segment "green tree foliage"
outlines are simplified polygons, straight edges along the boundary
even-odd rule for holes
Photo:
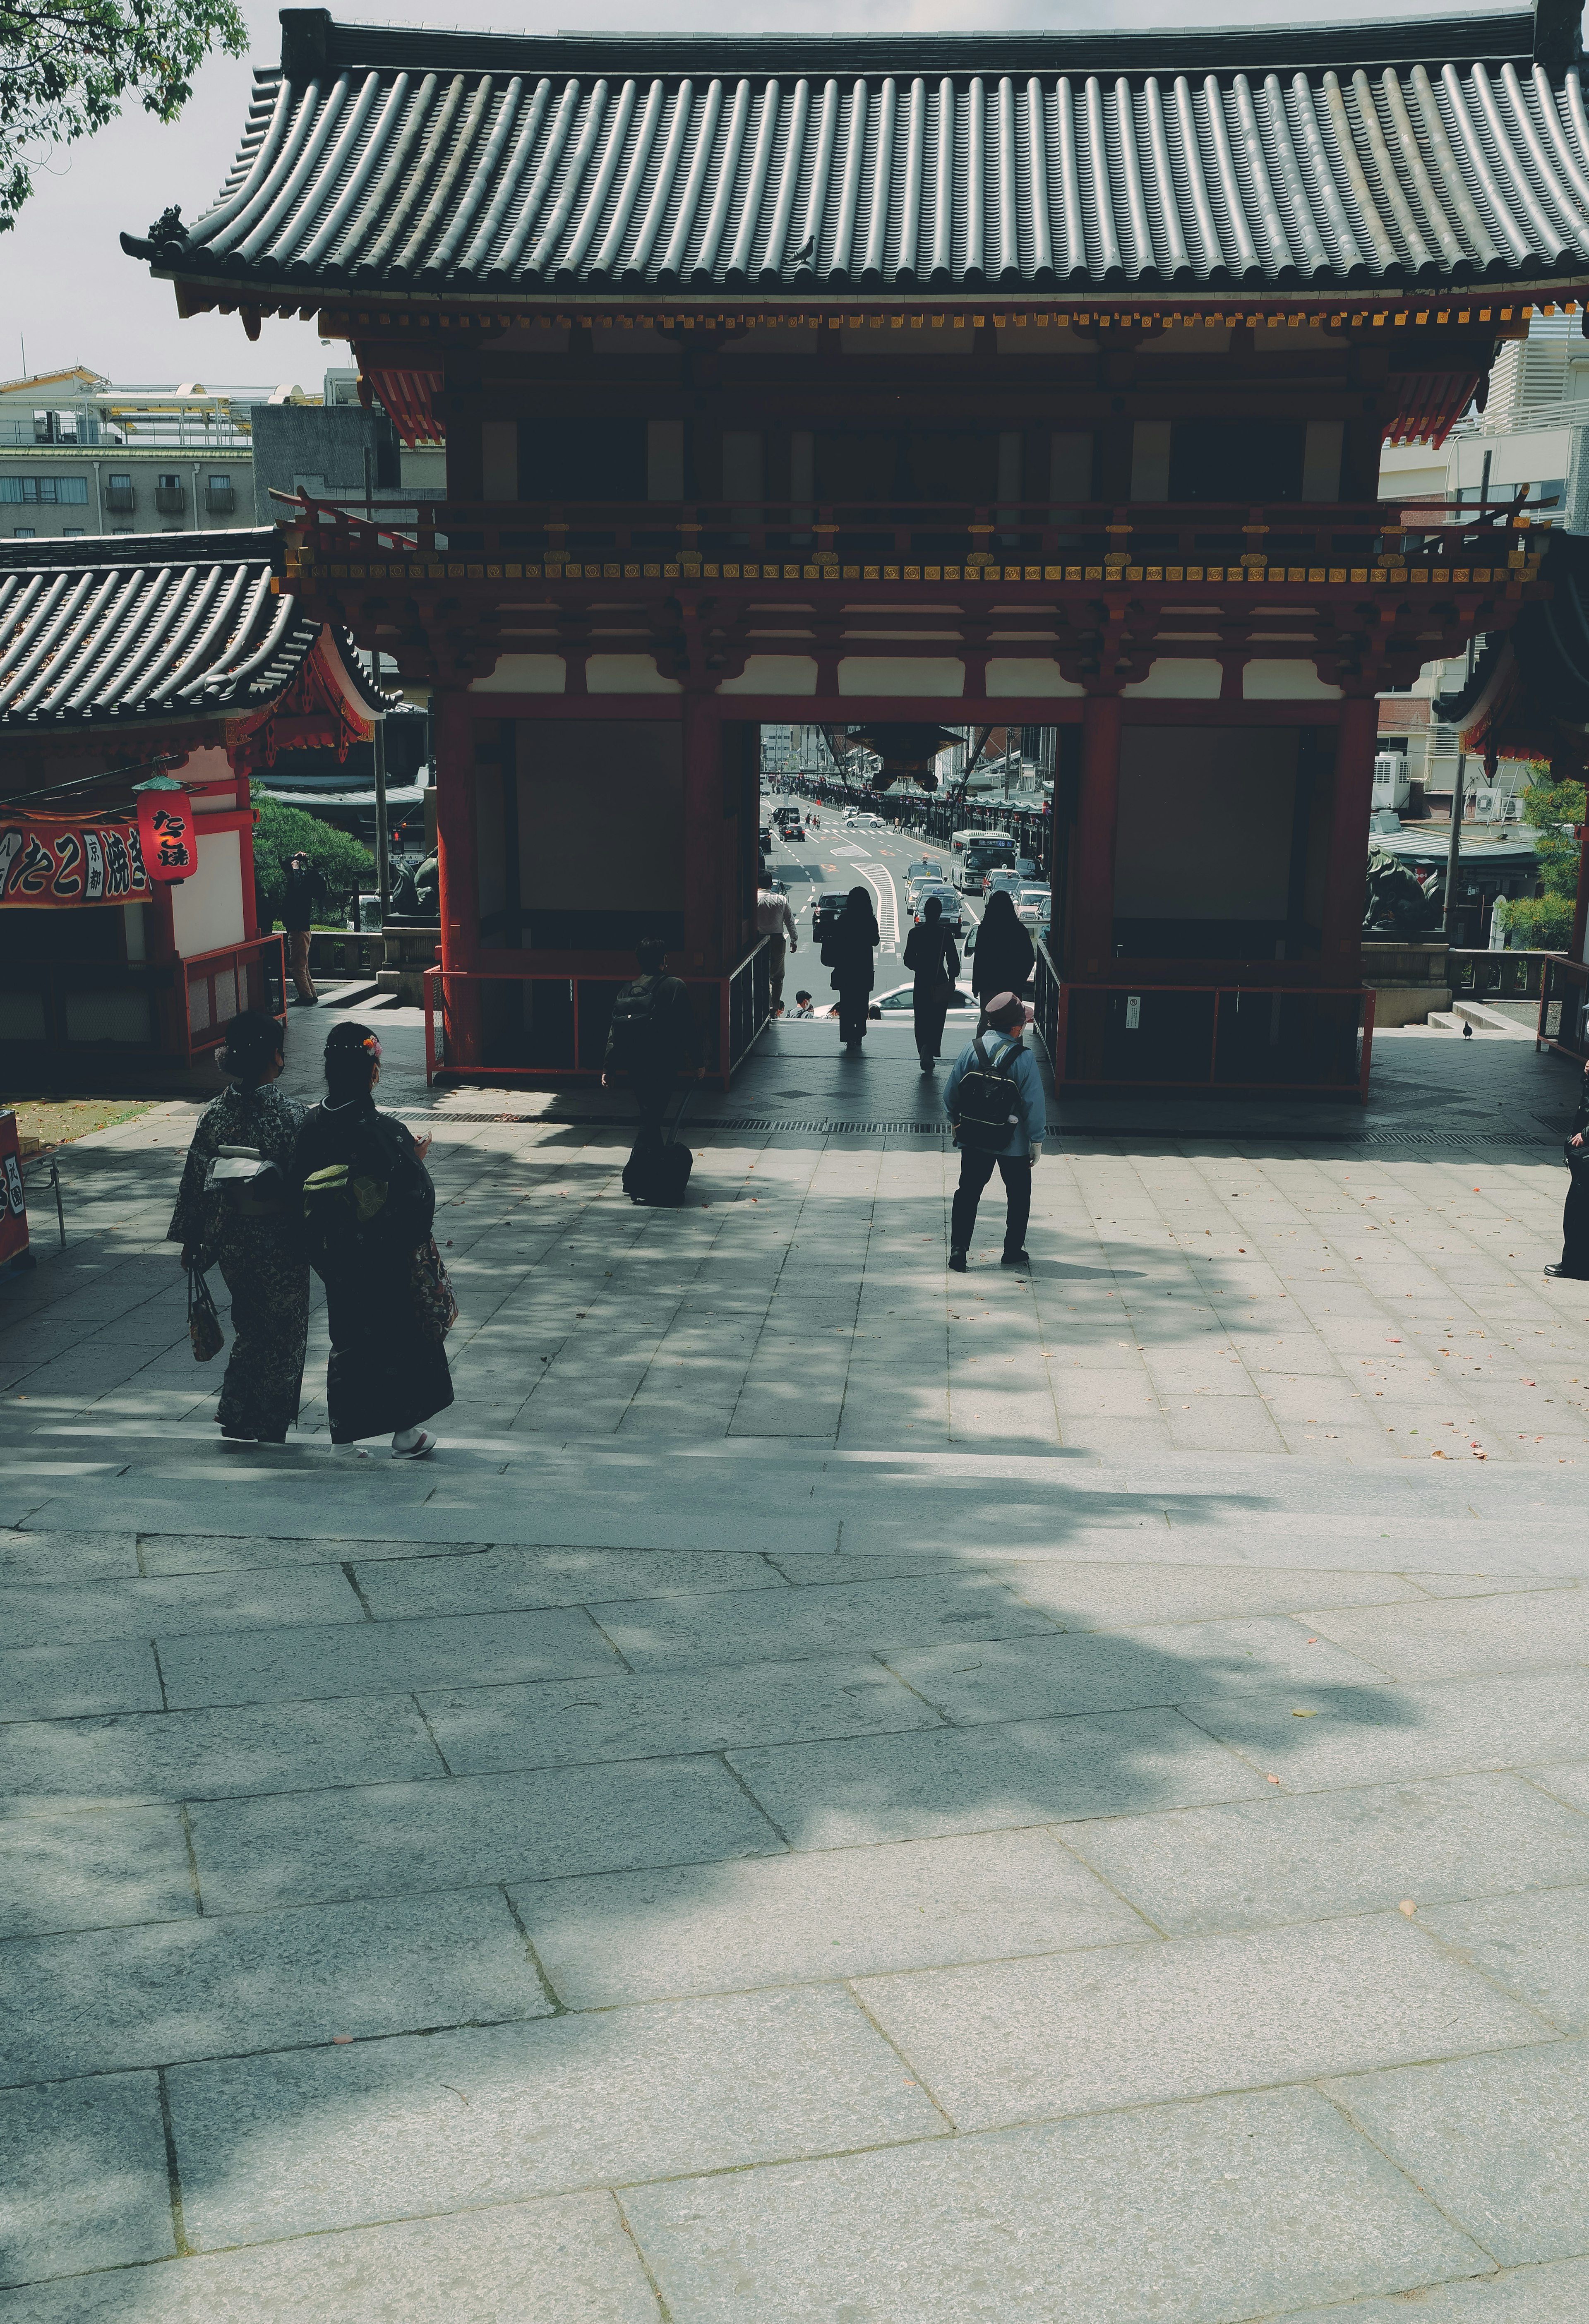
[[[364,844],[312,815],[271,798],[256,783],[251,786],[252,801],[259,816],[253,836],[255,878],[268,912],[280,912],[288,862],[301,851],[322,877],[333,899],[345,900],[361,888],[369,889],[374,884],[374,864],[372,853]]]
[[[1524,816],[1536,832],[1535,846],[1543,896],[1508,900],[1503,923],[1513,946],[1564,951],[1570,939],[1575,905],[1580,851],[1576,830],[1585,819],[1585,786],[1577,780],[1553,781],[1548,766],[1537,761],[1530,767],[1531,780],[1522,794]]]
[[[94,134],[120,114],[124,98],[135,98],[162,123],[175,121],[191,94],[191,76],[213,47],[239,57],[246,49],[245,22],[234,0],[0,0],[0,232],[9,230],[33,188],[32,169],[48,151]]]

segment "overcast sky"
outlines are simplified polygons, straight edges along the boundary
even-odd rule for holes
[[[327,364],[348,362],[346,346],[322,346],[313,324],[267,320],[252,346],[236,317],[177,318],[173,290],[119,250],[118,232],[143,233],[170,201],[189,220],[204,214],[224,180],[240,137],[251,85],[251,60],[214,60],[199,73],[193,99],[179,124],[167,128],[134,111],[97,136],[47,158],[15,231],[0,237],[0,379],[23,372],[38,373],[81,364],[125,385],[201,380],[209,387],[294,382],[315,392]],[[1201,6],[1186,0],[744,0],[731,12],[737,29],[778,31],[984,30],[990,23],[1027,29],[1220,23],[1262,23],[1290,13],[1273,0],[1217,0]],[[540,33],[568,27],[723,31],[725,13],[719,0],[528,0],[512,29]],[[501,31],[502,0],[451,0],[436,23]],[[275,61],[281,35],[274,10],[245,4],[254,60]],[[1351,22],[1374,14],[1364,0],[1304,0],[1304,20]],[[332,9],[338,21],[402,22],[405,8],[341,0]],[[1450,5],[1400,12],[1442,18],[1455,12]]]

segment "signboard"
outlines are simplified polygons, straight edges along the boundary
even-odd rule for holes
[[[38,908],[148,900],[152,892],[137,825],[37,818],[7,820],[0,814],[0,907]]]
[[[0,1111],[0,1267],[7,1263],[26,1249],[29,1240],[16,1116],[13,1111]]]
[[[189,879],[197,868],[197,844],[194,837],[192,810],[180,789],[143,789],[138,796],[138,825],[143,862],[151,881],[166,884]]]

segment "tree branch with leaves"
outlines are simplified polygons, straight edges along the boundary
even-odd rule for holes
[[[192,75],[213,48],[240,57],[247,46],[245,21],[232,0],[0,0],[0,234],[14,226],[22,206],[33,191],[32,171],[50,151],[94,134],[120,115],[125,101],[134,100],[163,124],[176,120],[192,93]]]

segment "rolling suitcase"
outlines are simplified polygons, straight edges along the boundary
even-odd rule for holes
[[[693,1157],[688,1145],[679,1143],[677,1134],[690,1096],[686,1090],[669,1136],[662,1145],[645,1155],[637,1150],[631,1155],[623,1173],[623,1187],[633,1202],[650,1206],[678,1206],[683,1200],[692,1169]]]

